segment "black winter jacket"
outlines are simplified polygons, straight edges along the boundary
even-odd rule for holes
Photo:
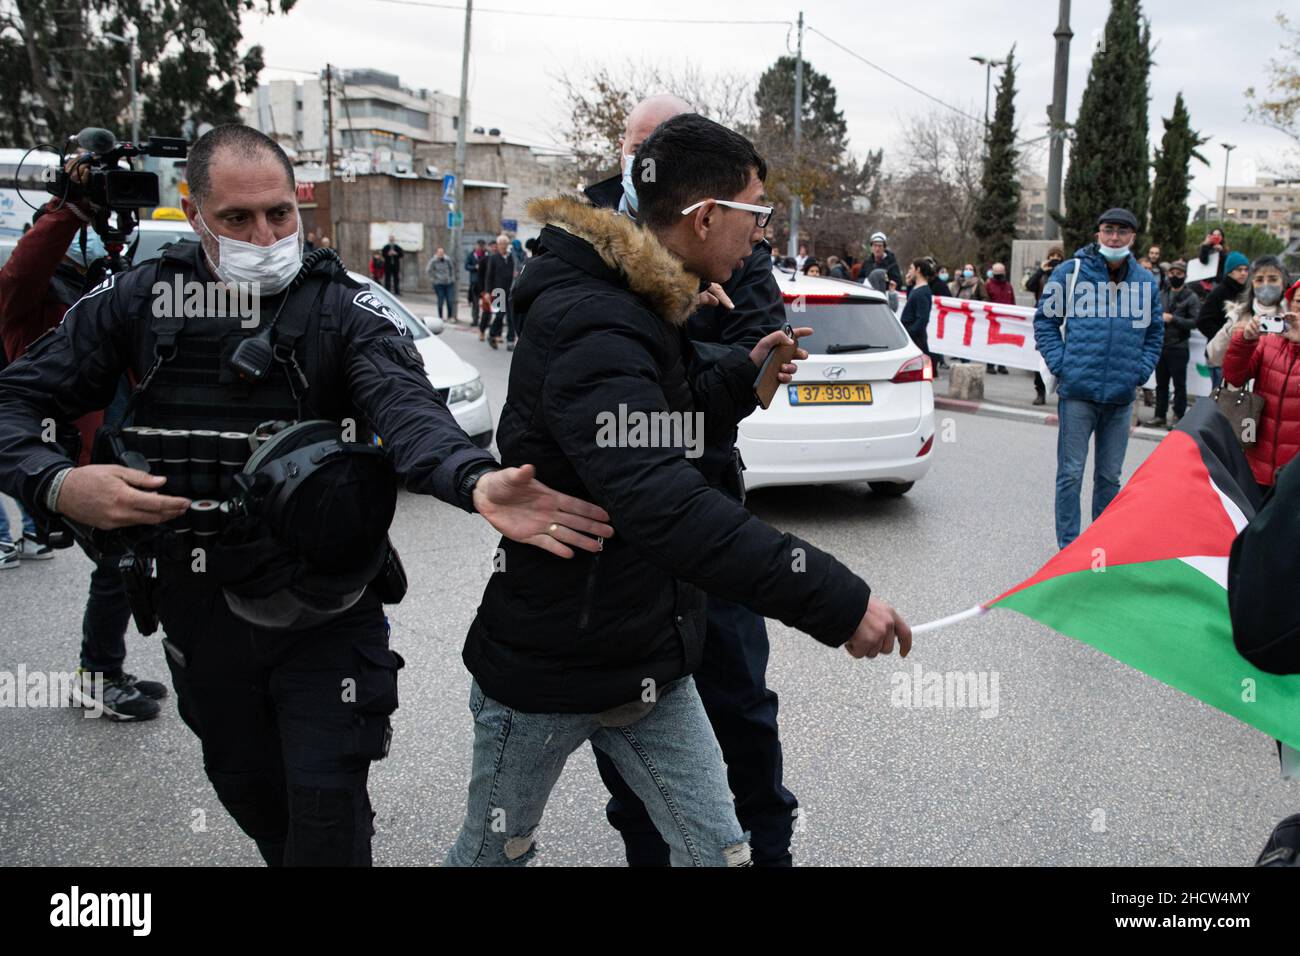
[[[885,269],[889,279],[895,281],[897,290],[902,290],[904,286],[902,275],[896,256],[892,250],[886,249],[883,257],[879,262],[875,259],[873,253],[869,250],[863,262],[859,276],[859,281],[865,284],[868,274],[875,269]]]
[[[1226,276],[1215,285],[1205,297],[1199,308],[1197,327],[1208,341],[1213,339],[1225,322],[1227,310],[1235,303],[1241,300],[1241,296],[1245,289],[1245,285],[1237,282],[1230,277]]]
[[[850,638],[867,606],[869,587],[832,557],[794,536],[777,532],[707,482],[699,469],[699,433],[683,441],[703,420],[703,444],[727,438],[738,420],[755,408],[752,387],[757,371],[744,348],[691,343],[684,328],[700,284],[657,240],[626,217],[567,198],[531,202],[530,215],[548,224],[540,236],[546,252],[530,260],[515,286],[515,304],[529,327],[513,355],[508,391],[497,434],[504,463],[534,463],[539,481],[604,506],[617,533],[596,556],[583,552],[570,561],[503,539],[503,568],[491,576],[462,655],[485,695],[528,712],[593,713],[641,699],[648,686],[662,687],[700,666],[705,630],[704,589],[796,626],[834,647]]]
[[[1164,327],[1163,351],[1188,350],[1189,344],[1190,332],[1196,328],[1200,302],[1194,291],[1185,284],[1177,290],[1167,286],[1161,291],[1162,311],[1172,313],[1173,319]]]

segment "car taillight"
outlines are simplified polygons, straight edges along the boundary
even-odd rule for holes
[[[922,457],[929,453],[933,446],[933,435],[931,435],[924,443],[916,457]]]
[[[933,366],[928,356],[920,355],[908,361],[902,365],[891,381],[896,384],[912,382],[932,381],[934,377]]]
[[[790,303],[801,301],[807,304],[844,304],[849,298],[849,293],[817,294],[804,294],[788,292],[783,292],[782,296],[784,303]]]

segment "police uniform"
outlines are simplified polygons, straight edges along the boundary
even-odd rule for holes
[[[196,243],[184,243],[167,250],[162,258],[108,278],[69,308],[63,323],[33,344],[25,356],[0,373],[0,489],[20,499],[39,518],[49,519],[47,490],[72,463],[60,447],[42,440],[43,421],[69,421],[109,403],[123,371],[147,385],[133,406],[136,426],[249,432],[265,421],[321,419],[372,427],[381,436],[397,476],[411,492],[427,493],[472,512],[472,481],[498,463],[464,434],[427,378],[421,357],[401,317],[338,268],[315,271],[288,290],[260,300],[260,324],[244,329],[238,316],[175,316],[153,293],[159,282],[170,297],[178,281],[215,282]],[[372,585],[349,610],[302,630],[274,630],[250,624],[234,615],[223,596],[221,575],[183,555],[157,556],[153,601],[163,631],[181,717],[202,741],[205,768],[221,801],[270,864],[369,865],[373,817],[366,788],[369,764],[387,754],[401,658],[389,649],[386,619]],[[251,384],[232,372],[229,356],[244,339],[258,334],[287,301],[275,325],[277,357],[267,377]],[[217,543],[208,559],[220,569],[223,546]]]

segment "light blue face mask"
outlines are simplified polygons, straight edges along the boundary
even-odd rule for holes
[[[948,272],[944,271],[939,274],[940,281],[948,282],[950,277]]]
[[[967,279],[972,278],[974,274],[973,270],[969,269],[964,269],[962,272],[962,276]]]
[[[83,258],[81,246],[81,235],[79,231],[68,247],[67,256],[84,268],[96,259],[107,257],[108,253],[101,237],[92,229],[87,228],[85,239],[85,253]]]
[[[1117,262],[1127,258],[1130,250],[1130,246],[1126,245],[1120,248],[1115,248],[1109,247],[1103,244],[1099,244],[1099,250],[1102,256],[1109,262]]]
[[[638,210],[638,200],[633,177],[633,166],[636,156],[623,154],[622,183],[624,198],[628,208],[634,216]]]

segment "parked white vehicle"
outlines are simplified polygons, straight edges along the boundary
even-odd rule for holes
[[[811,356],[800,364],[791,384],[779,387],[769,409],[758,409],[740,424],[738,446],[744,462],[746,488],[867,481],[876,493],[901,496],[929,471],[935,434],[932,366],[887,306],[885,296],[859,283],[825,277],[793,276],[779,270],[775,274],[782,293],[789,324],[814,328],[814,334],[799,341]]]
[[[382,287],[361,274],[349,272],[350,278],[367,284],[372,292],[403,319],[424,361],[427,374],[433,387],[441,393],[457,422],[476,445],[485,449],[493,442],[494,426],[486,390],[477,368],[460,358],[455,351],[437,338],[443,329],[443,321],[436,316],[418,317]]]

